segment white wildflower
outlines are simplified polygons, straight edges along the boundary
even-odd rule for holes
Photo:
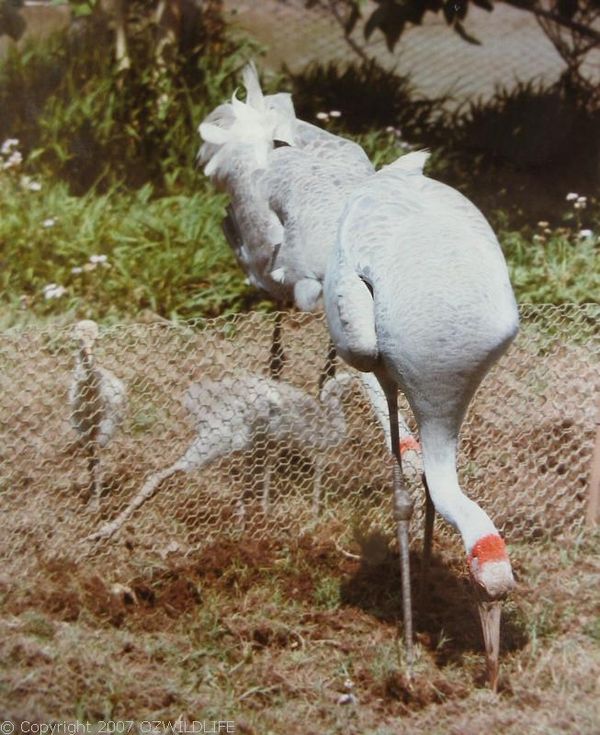
[[[18,150],[14,150],[7,159],[2,165],[2,168],[5,170],[16,168],[21,164],[23,159],[21,154]]]
[[[329,120],[329,114],[326,112],[317,112],[315,117],[319,120],[325,121]]]
[[[356,705],[358,700],[354,694],[350,693],[345,693],[340,695],[337,701],[338,705]]]
[[[83,272],[83,268],[79,266],[76,266],[71,268],[71,272],[73,275],[77,275],[82,273]]]
[[[11,154],[13,149],[19,145],[19,140],[15,138],[10,138],[5,140],[0,148],[1,154],[7,156]]]
[[[333,110],[329,112],[329,116],[332,118],[340,118],[342,114],[341,111],[337,110]]]
[[[63,286],[55,283],[51,283],[44,286],[43,290],[44,298],[48,300],[62,297],[66,292],[66,288]]]
[[[593,237],[593,231],[590,229],[581,229],[578,234],[580,238],[584,239],[588,239]]]
[[[30,191],[36,192],[40,191],[42,187],[41,183],[33,180],[29,176],[25,175],[20,178],[21,187]]]
[[[97,264],[88,262],[83,265],[82,270],[85,272],[89,272],[95,270]]]
[[[540,221],[537,223],[538,227],[539,227],[543,229],[549,227],[549,222],[545,221]]]
[[[573,205],[575,209],[585,209],[586,207],[586,201],[582,201],[578,199]]]
[[[579,196],[578,194],[574,192],[571,192],[566,195],[566,201],[573,201],[577,200]]]
[[[51,217],[46,219],[42,222],[42,226],[45,228],[50,228],[55,226],[56,222],[56,218]]]
[[[577,198],[577,202],[583,203],[587,203],[587,197],[585,196],[580,196]]]
[[[390,125],[388,126],[387,126],[385,130],[387,133],[394,134],[396,131],[395,127]]]
[[[90,263],[95,264],[102,264],[107,263],[107,257],[104,253],[99,255],[91,255],[89,259]]]

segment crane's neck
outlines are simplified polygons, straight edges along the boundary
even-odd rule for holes
[[[420,427],[420,433],[424,467],[430,494],[437,511],[452,525],[458,530],[461,535],[470,560],[481,554],[482,558],[499,560],[507,558],[504,544],[494,524],[482,508],[463,493],[458,481],[456,466],[457,428],[451,420],[429,420],[422,423]]]

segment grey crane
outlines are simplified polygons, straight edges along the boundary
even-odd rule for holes
[[[403,480],[398,442],[397,393],[400,388],[408,399],[419,427],[427,487],[426,539],[430,539],[435,509],[460,532],[466,549],[470,574],[477,596],[484,637],[490,686],[497,687],[500,625],[500,601],[515,584],[504,542],[490,519],[478,505],[464,495],[457,480],[456,453],[459,429],[472,397],[489,368],[507,348],[518,331],[518,313],[502,252],[491,227],[477,208],[457,191],[423,175],[424,152],[406,155],[369,178],[353,192],[346,203],[325,283],[325,308],[331,336],[340,356],[355,368],[375,374],[387,398],[390,421],[391,447],[396,459],[393,478],[395,508],[401,557],[405,643],[410,661],[412,657],[412,619],[408,548],[408,529],[413,503]]]
[[[106,524],[88,539],[93,541],[111,538],[133,513],[147,501],[167,478],[179,473],[187,473],[200,469],[220,457],[255,446],[258,441],[289,442],[309,452],[315,463],[315,473],[313,491],[313,512],[317,516],[321,500],[322,453],[342,443],[346,436],[346,421],[342,403],[342,394],[353,378],[347,372],[326,381],[317,400],[304,391],[288,383],[247,372],[240,372],[215,381],[208,378],[192,384],[185,393],[183,404],[195,423],[195,436],[185,453],[170,466],[152,474],[128,505],[114,520]],[[267,512],[269,501],[269,483],[267,477],[263,489],[263,509]]]
[[[97,508],[99,502],[101,486],[99,472],[100,449],[104,448],[112,438],[124,418],[127,404],[125,384],[110,371],[96,364],[94,348],[99,332],[97,324],[91,320],[83,320],[76,323],[72,331],[72,337],[77,343],[76,362],[69,389],[69,400],[72,424],[87,454],[90,480],[90,494],[91,508]]]
[[[357,183],[374,172],[373,166],[359,145],[296,118],[291,96],[285,93],[263,96],[255,67],[250,64],[244,69],[243,78],[247,93],[246,102],[242,102],[234,95],[231,101],[217,107],[198,127],[204,142],[199,151],[199,161],[205,165],[204,171],[218,188],[229,193],[230,201],[223,225],[224,233],[240,264],[252,284],[268,293],[280,307],[294,303],[300,310],[311,311],[319,306],[328,256],[335,240],[335,233],[345,198]],[[272,348],[271,377],[277,377],[282,369],[281,322],[278,316],[275,323]],[[333,356],[330,349],[325,373],[331,377]]]

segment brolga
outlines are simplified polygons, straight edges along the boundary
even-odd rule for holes
[[[124,383],[110,371],[96,365],[94,348],[99,332],[97,324],[90,320],[81,320],[73,327],[72,336],[77,343],[76,364],[73,372],[69,390],[69,398],[72,424],[88,457],[90,508],[98,509],[101,492],[101,482],[99,470],[100,450],[107,445],[122,422],[126,408],[126,389]]]
[[[313,515],[317,516],[320,508],[324,452],[342,443],[346,439],[347,428],[342,397],[354,377],[346,373],[327,380],[321,390],[319,400],[291,384],[252,373],[240,372],[217,381],[208,378],[192,384],[187,390],[183,402],[195,425],[194,438],[182,456],[169,466],[152,474],[123,511],[112,521],[106,524],[87,539],[93,541],[111,538],[118,531],[132,514],[154,495],[165,481],[176,474],[196,471],[224,456],[269,442],[273,445],[284,442],[295,446],[308,453],[314,464],[313,493],[312,501]],[[265,515],[269,510],[270,474],[267,459],[266,473],[263,479],[262,508]],[[242,499],[238,504],[238,518],[245,515]]]
[[[391,450],[395,458],[393,478],[394,510],[401,556],[405,645],[410,669],[413,655],[408,533],[413,504],[403,480],[398,438],[397,395],[399,388],[408,399],[419,429],[426,482],[426,525],[424,559],[429,557],[435,509],[462,535],[481,618],[490,686],[497,688],[501,600],[515,585],[505,544],[487,513],[463,493],[457,478],[456,457],[459,430],[470,401],[487,371],[505,350],[518,332],[518,312],[501,249],[489,224],[476,207],[456,190],[422,175],[427,153],[410,153],[366,180],[348,197],[325,281],[325,307],[330,333],[339,355],[355,368],[375,374],[387,398],[390,421]]]
[[[293,304],[302,311],[312,311],[320,306],[326,267],[345,199],[356,184],[374,172],[373,166],[359,145],[296,118],[291,96],[286,93],[263,95],[255,67],[250,64],[242,71],[247,101],[241,102],[234,93],[232,100],[217,107],[198,127],[203,141],[198,158],[214,185],[229,194],[230,200],[223,226],[226,238],[251,283],[269,294],[280,308]],[[281,320],[278,314],[275,322],[271,352],[270,375],[275,378],[280,375],[283,363],[281,340]],[[333,374],[334,353],[330,350],[320,385]]]

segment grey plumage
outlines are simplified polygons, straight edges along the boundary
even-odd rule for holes
[[[224,226],[227,238],[251,283],[267,292],[280,306],[293,303],[302,310],[313,310],[319,305],[328,255],[334,244],[337,226],[346,197],[354,187],[374,170],[367,156],[359,145],[296,118],[290,95],[282,93],[263,96],[254,67],[244,69],[244,81],[247,91],[246,104],[237,100],[221,105],[206,118],[199,129],[204,141],[198,156],[214,184],[229,194],[230,204]],[[288,144],[278,148],[277,141],[284,141]]]
[[[82,320],[75,325],[72,335],[77,344],[76,362],[69,389],[69,400],[72,424],[88,457],[88,467],[90,475],[90,496],[94,503],[98,501],[100,493],[99,462],[99,450],[107,445],[123,420],[127,405],[125,384],[109,370],[96,365],[93,349],[98,336],[98,328],[96,323],[90,320]]]
[[[259,441],[292,444],[307,452],[315,462],[313,501],[314,512],[318,512],[320,501],[320,460],[323,452],[343,442],[346,436],[346,423],[342,402],[342,393],[352,378],[347,373],[329,381],[323,387],[319,400],[290,384],[251,373],[239,373],[216,381],[208,379],[192,384],[186,392],[183,402],[195,425],[195,436],[185,453],[170,466],[151,475],[126,508],[112,521],[91,536],[90,540],[106,539],[114,535],[137,508],[147,501],[167,478],[179,473],[187,473],[200,469],[220,457],[255,446]],[[263,497],[263,508],[268,509],[268,497]]]

